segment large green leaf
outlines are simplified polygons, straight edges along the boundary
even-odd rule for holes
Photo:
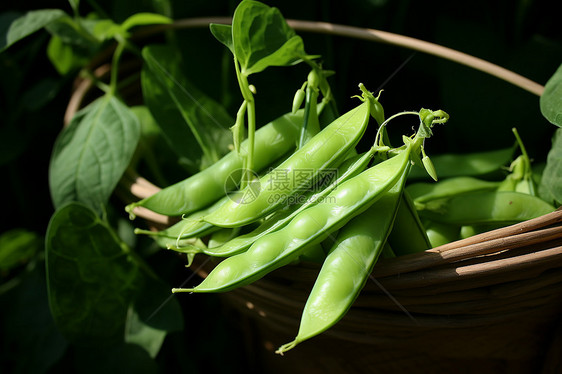
[[[63,335],[70,341],[79,345],[88,345],[118,343],[123,341],[127,313],[137,290],[139,275],[139,268],[133,260],[126,246],[120,242],[115,233],[88,207],[80,203],[72,202],[57,210],[50,220],[46,236],[46,266],[50,308],[56,324]]]
[[[232,36],[234,53],[240,65],[242,74],[248,75],[262,71],[269,66],[288,66],[296,63],[306,56],[302,40],[286,22],[279,10],[256,1],[244,0],[238,6],[235,11],[232,24]]]
[[[98,211],[105,205],[130,161],[136,147],[140,134],[140,126],[137,118],[130,109],[115,97],[109,95],[98,99],[76,115],[67,128],[63,130],[56,141],[51,159],[49,171],[49,181],[52,199],[56,209],[69,201],[79,201]]]
[[[543,93],[540,98],[540,106],[541,112],[545,118],[553,124],[559,127],[562,127],[562,65],[560,65],[556,72],[547,82]]]
[[[52,22],[66,15],[66,13],[59,9],[44,9],[42,10],[38,10],[30,11],[24,15],[14,20],[8,28],[5,35],[0,35],[0,52],[18,41],[32,34],[46,26]]]
[[[539,193],[542,198],[550,202],[554,202],[558,204],[562,204],[562,129],[558,129],[554,135],[551,148],[548,154],[546,166],[543,172],[539,187]]]
[[[204,159],[202,164],[207,165],[215,162],[221,157],[228,152],[228,146],[231,142],[231,135],[228,128],[235,122],[222,106],[204,94],[188,80],[180,70],[181,62],[179,53],[170,47],[155,45],[144,47],[142,54],[146,63],[143,69],[142,80],[143,95],[146,104],[161,127],[165,136],[176,153],[188,160],[195,160],[202,151]]]

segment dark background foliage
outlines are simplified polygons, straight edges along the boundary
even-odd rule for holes
[[[331,81],[340,112],[349,108],[360,81],[373,91],[385,88],[381,100],[387,113],[423,108],[444,109],[452,116],[449,124],[438,132],[427,147],[433,153],[478,151],[510,146],[514,141],[510,128],[517,127],[532,157],[538,162],[544,161],[554,129],[540,115],[538,97],[483,73],[421,53],[376,43],[299,32],[304,39],[307,53],[323,55],[324,67],[336,71]],[[286,18],[323,21],[383,30],[426,40],[471,54],[512,70],[543,85],[562,61],[562,47],[558,13],[553,8],[555,2],[542,0],[452,2],[439,0],[421,2],[408,0],[286,1],[265,1],[278,7]],[[24,228],[42,237],[53,212],[47,181],[47,171],[53,143],[61,129],[63,116],[71,93],[76,72],[60,76],[46,56],[47,32],[39,32],[16,44],[0,55],[0,172],[4,199],[1,229]],[[84,363],[93,362],[111,367],[119,352],[111,354],[101,351],[82,352],[68,347],[49,317],[40,244],[36,254],[36,268],[14,289],[1,295],[0,326],[0,366],[3,372],[53,372],[64,369],[88,371]],[[162,371],[191,372],[232,372],[246,367],[251,353],[244,350],[245,329],[221,309],[220,299],[214,296],[192,295],[183,305],[186,330],[169,335],[155,363]],[[178,31],[177,37],[184,49],[185,70],[194,83],[211,96],[221,101],[233,116],[240,101],[228,54],[207,29]],[[292,96],[304,79],[305,69],[278,68],[256,76],[258,121],[262,123],[289,110]],[[237,1],[170,1],[168,10],[174,19],[205,16],[231,16]],[[166,10],[167,1],[145,0],[101,0],[96,3],[112,19],[119,21],[136,12]],[[42,1],[3,3],[1,29],[14,14],[36,9],[60,8],[72,13],[66,1]],[[156,255],[154,266],[172,284],[181,283],[186,275],[176,275],[178,265],[168,257]],[[93,9],[94,2],[82,1],[81,13],[86,14]],[[4,284],[16,275],[11,272],[0,276]]]

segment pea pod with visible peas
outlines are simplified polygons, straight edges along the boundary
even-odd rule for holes
[[[311,196],[307,200],[304,204],[295,207],[295,209],[278,211],[271,217],[267,219],[258,227],[254,230],[246,234],[238,236],[218,247],[212,248],[204,248],[196,247],[192,248],[193,253],[202,253],[210,256],[221,257],[228,257],[243,252],[253,244],[256,240],[286,225],[294,217],[299,213],[310,206],[320,201],[335,188],[346,180],[356,175],[365,169],[369,161],[378,148],[373,147],[370,151],[362,155],[352,157],[344,162],[339,169],[344,172],[333,182],[323,190]]]
[[[224,196],[225,188],[235,188],[235,182],[230,186],[226,183],[233,172],[243,167],[243,160],[248,144],[248,140],[241,142],[240,149],[241,154],[234,150],[206,169],[184,180],[167,187],[149,197],[126,206],[126,211],[134,218],[134,207],[143,207],[160,214],[171,216],[179,216],[197,211],[208,206]],[[298,137],[303,114],[301,110],[296,114],[286,114],[257,130],[255,134],[254,153],[255,160],[254,167],[257,171],[262,170],[293,148]]]
[[[354,217],[361,213],[383,196],[398,180],[408,174],[410,166],[410,153],[417,143],[413,140],[400,154],[376,165],[345,182],[328,195],[325,203],[314,205],[296,215],[286,226],[257,240],[246,252],[227,258],[218,264],[200,284],[193,288],[185,288],[173,289],[172,292],[224,292],[250,283],[261,278],[268,273],[280,267],[288,264],[298,257],[306,246],[319,243],[325,239],[333,232],[341,228]]]
[[[253,222],[268,214],[280,205],[297,190],[304,188],[324,169],[336,166],[341,163],[346,155],[358,142],[366,129],[369,117],[369,100],[365,99],[359,106],[338,118],[310,140],[277,167],[261,178],[258,184],[260,188],[259,192],[251,194],[252,199],[239,201],[236,197],[208,215],[202,218],[207,222],[219,227],[237,227]],[[308,171],[302,179],[297,175],[303,170]],[[247,190],[242,190],[239,196],[248,196]]]
[[[348,311],[364,286],[375,264],[385,245],[387,237],[393,224],[406,178],[405,173],[392,188],[364,212],[357,216],[341,229],[321,268],[303,311],[298,334],[292,342],[283,345],[275,352],[282,355],[299,344],[325,331],[338,322]]]

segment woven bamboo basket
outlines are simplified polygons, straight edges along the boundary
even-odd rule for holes
[[[341,321],[322,335],[303,343],[282,357],[274,354],[276,348],[294,338],[305,302],[321,265],[304,263],[285,267],[250,285],[221,295],[238,320],[250,328],[248,348],[255,356],[252,369],[258,372],[329,373],[562,373],[562,209],[541,217],[485,233],[415,254],[379,261],[355,304]],[[318,32],[382,42],[420,51],[454,61],[491,74],[537,95],[542,94],[542,86],[514,73],[480,59],[440,46],[415,39],[380,31],[324,23],[290,20],[289,24],[298,31]],[[116,192],[125,203],[148,197],[160,188],[129,170],[122,179]],[[87,100],[92,83],[89,79],[79,78],[76,83],[65,117],[66,123]],[[229,23],[230,18],[199,18],[179,21],[171,25],[147,29],[136,37],[143,37],[170,28],[206,27],[210,22]],[[170,218],[139,208],[135,213],[156,229],[170,225]],[[108,72],[107,55],[101,55],[90,67],[101,80]],[[204,278],[214,265],[209,259],[200,259],[193,266],[193,272]],[[140,64],[134,61],[123,65],[120,74],[124,78],[138,74]],[[139,87],[133,81],[129,93],[138,99]]]

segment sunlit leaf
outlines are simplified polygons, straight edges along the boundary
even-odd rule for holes
[[[260,72],[269,66],[285,66],[295,64],[307,55],[304,50],[302,39],[296,35],[293,29],[289,27],[279,10],[256,1],[244,0],[237,7],[234,14],[232,28],[232,37],[235,55],[240,64],[242,74],[247,75]]]
[[[228,48],[233,54],[235,53],[232,38],[232,25],[215,24],[211,23],[210,26],[210,30],[214,37]]]
[[[49,182],[53,203],[57,209],[69,201],[79,201],[98,211],[106,203],[128,165],[136,147],[140,134],[140,127],[137,117],[123,103],[113,96],[105,96],[98,99],[76,115],[67,128],[63,130],[56,141],[51,159],[49,171]]]

